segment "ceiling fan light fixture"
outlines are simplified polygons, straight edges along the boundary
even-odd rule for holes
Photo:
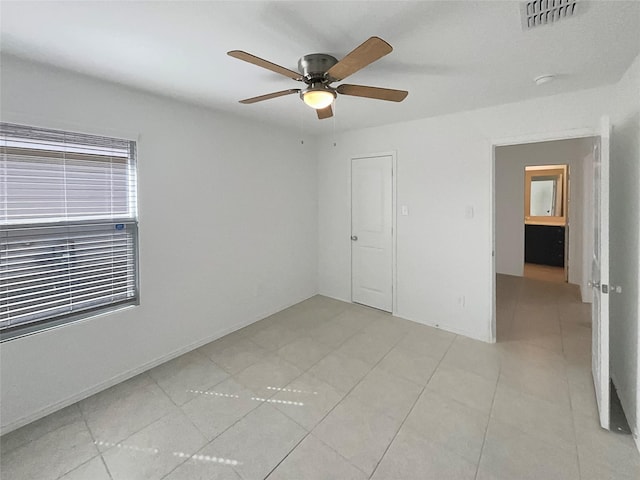
[[[323,109],[327,107],[332,104],[336,96],[335,92],[331,91],[332,90],[321,88],[323,89],[308,89],[302,93],[302,98],[305,104],[315,109]]]

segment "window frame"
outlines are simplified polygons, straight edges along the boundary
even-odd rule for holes
[[[125,224],[127,230],[131,235],[133,257],[131,266],[133,270],[133,297],[119,300],[107,304],[99,305],[65,313],[59,313],[44,318],[6,326],[0,329],[0,343],[46,331],[90,319],[110,313],[119,311],[140,305],[139,237],[139,221],[137,197],[138,183],[137,154],[137,141],[93,134],[86,134],[57,129],[48,129],[30,125],[21,125],[2,122],[3,125],[10,125],[33,131],[45,131],[68,134],[74,137],[100,137],[106,140],[110,139],[127,142],[129,146],[129,154],[126,161],[128,174],[126,179],[129,186],[127,193],[130,203],[129,208],[131,215],[126,217],[114,217],[106,219],[86,219],[44,220],[40,222],[14,222],[0,223],[0,242],[8,239],[12,231],[21,230],[36,230],[48,228],[91,227],[114,225]]]

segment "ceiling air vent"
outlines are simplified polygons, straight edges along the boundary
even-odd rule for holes
[[[527,1],[521,4],[522,20],[524,30],[528,30],[539,26],[552,24],[564,19],[574,16],[577,12],[577,6],[578,0],[534,0],[532,1]]]

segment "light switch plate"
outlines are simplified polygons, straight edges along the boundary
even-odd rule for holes
[[[408,216],[408,206],[404,205],[402,206],[401,207],[401,215],[404,216]]]

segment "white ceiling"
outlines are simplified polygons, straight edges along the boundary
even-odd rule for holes
[[[579,0],[579,14],[554,25],[523,32],[520,19],[520,1],[427,1],[335,2],[331,1],[263,2],[118,1],[102,2],[83,1],[61,2],[1,2],[1,43],[4,52],[165,95],[175,97],[266,122],[321,132],[386,124],[603,85],[616,82],[640,51],[640,1],[589,1]],[[303,54],[322,52],[341,58],[368,37],[378,35],[394,46],[394,52],[348,78],[345,82],[409,90],[409,96],[402,104],[342,96],[337,99],[335,120],[317,120],[313,111],[294,94],[252,105],[239,105],[239,99],[300,86],[298,82],[227,56],[226,51],[239,48],[296,71],[298,58]],[[559,74],[557,81],[535,87],[532,78],[548,73]]]

